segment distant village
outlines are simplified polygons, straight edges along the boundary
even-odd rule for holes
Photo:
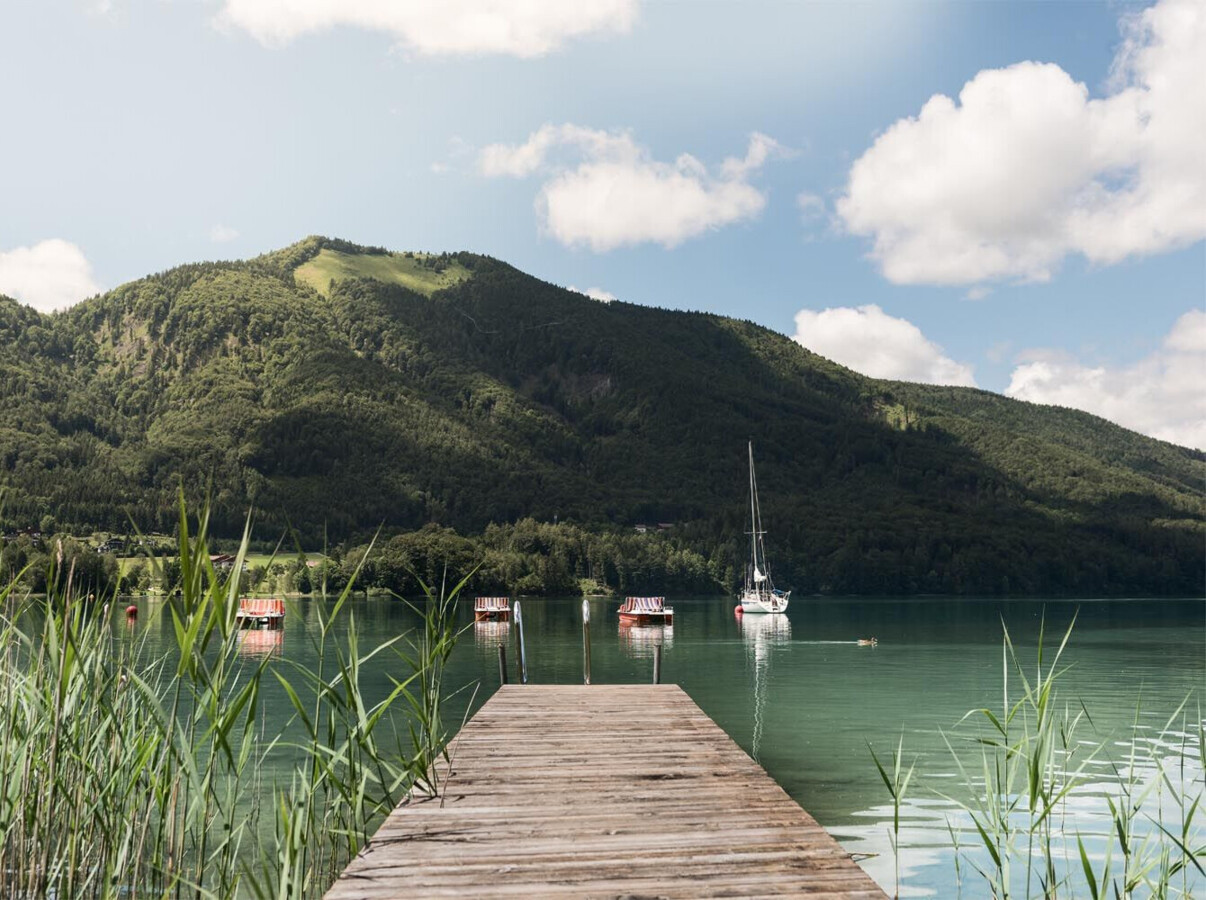
[[[175,553],[176,544],[174,539],[168,536],[155,536],[134,538],[109,535],[102,533],[88,538],[75,538],[88,544],[99,554],[111,554],[115,556],[122,556],[139,554],[157,556]],[[44,549],[45,541],[55,535],[31,527],[3,533],[0,538],[5,545],[24,540],[34,549]]]
[[[106,589],[118,586],[123,593],[152,594],[169,592],[178,587],[180,568],[176,558],[178,547],[174,537],[160,534],[132,536],[100,532],[87,536],[68,535],[43,528],[27,527],[0,533],[0,575],[15,577],[25,570],[25,585],[35,592],[45,591],[45,572],[60,539],[65,553],[71,560],[77,575]],[[241,589],[247,591],[272,591],[280,593],[308,593],[318,576],[314,574],[326,558],[322,553],[275,556],[254,552],[243,559],[239,569]],[[234,571],[238,558],[229,553],[213,553],[208,557],[215,574],[226,576]],[[84,559],[94,560],[84,565]]]

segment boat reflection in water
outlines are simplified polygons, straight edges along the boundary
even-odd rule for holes
[[[771,615],[746,615],[737,617],[738,627],[746,646],[748,659],[753,664],[754,686],[754,725],[752,733],[751,755],[757,762],[762,735],[765,707],[767,699],[772,652],[776,645],[785,645],[791,641],[791,625],[785,614]]]
[[[283,652],[284,629],[279,628],[251,628],[240,631],[238,651],[240,655],[250,658],[261,659],[272,656],[281,656]]]
[[[510,627],[510,620],[476,620],[473,627],[474,641],[476,649],[488,655],[496,655],[498,646],[505,646],[509,643]]]
[[[620,646],[628,657],[641,659],[654,657],[654,648],[660,644],[665,651],[673,646],[674,632],[673,625],[640,625],[621,621],[618,626]]]

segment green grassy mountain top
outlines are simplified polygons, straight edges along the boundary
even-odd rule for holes
[[[350,279],[365,278],[388,284],[395,284],[429,297],[435,292],[455,285],[471,277],[471,272],[455,260],[449,261],[433,254],[346,252],[323,246],[317,254],[294,270],[297,281],[312,288],[324,296],[329,296],[332,283]]]

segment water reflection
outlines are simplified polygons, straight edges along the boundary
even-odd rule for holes
[[[738,617],[738,626],[753,666],[754,682],[754,722],[751,743],[751,756],[758,761],[765,717],[772,650],[777,645],[789,643],[791,639],[791,625],[786,615],[774,614],[746,614]]]
[[[486,655],[497,655],[497,647],[502,646],[507,646],[509,642],[511,625],[510,621],[498,620],[484,620],[473,622],[473,636],[475,645],[478,650]]]
[[[284,643],[284,630],[280,628],[274,629],[245,629],[240,632],[238,650],[241,656],[257,659],[283,655]]]
[[[656,646],[660,644],[664,650],[670,649],[674,642],[674,626],[652,625],[640,625],[620,622],[618,628],[620,647],[626,656],[633,659],[648,659],[654,656]]]
[[[773,645],[785,643],[791,641],[791,624],[786,615],[776,614],[745,614],[738,619],[739,629],[747,646],[753,649],[755,656],[760,658],[766,656]]]

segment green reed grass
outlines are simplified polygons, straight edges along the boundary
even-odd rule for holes
[[[1137,726],[1126,749],[1126,764],[1112,763],[1115,787],[1102,798],[1110,823],[1110,833],[1096,836],[1104,845],[1104,859],[1095,867],[1082,835],[1067,828],[1067,800],[1074,789],[1088,784],[1087,766],[1109,753],[1109,744],[1097,739],[1081,741],[1085,728],[1094,726],[1082,703],[1059,704],[1056,687],[1068,668],[1061,661],[1076,624],[1073,617],[1054,654],[1048,658],[1044,646],[1045,623],[1040,629],[1034,672],[1028,675],[1004,626],[1002,653],[1002,703],[999,711],[983,708],[969,711],[959,723],[978,720],[983,726],[970,740],[980,748],[980,769],[974,777],[948,739],[947,744],[971,799],[938,794],[959,806],[969,819],[976,839],[965,848],[954,839],[955,829],[950,824],[960,885],[964,862],[980,875],[990,896],[998,900],[1020,897],[1086,897],[1122,900],[1138,897],[1167,898],[1192,896],[1191,872],[1206,877],[1206,837],[1201,824],[1204,795],[1202,756],[1206,734],[1200,708],[1196,717],[1198,773],[1192,778],[1185,767],[1190,751],[1184,701],[1159,731],[1160,737],[1176,732],[1183,736],[1179,753],[1170,758],[1153,751],[1154,777],[1140,778],[1141,743]],[[900,779],[900,745],[891,774],[871,754],[894,803],[893,850],[899,858],[899,810],[909,778]],[[1176,828],[1166,825],[1168,812],[1176,815]]]
[[[903,733],[892,756],[890,773],[881,762],[869,742],[868,747],[879,774],[893,801],[893,821],[889,836],[895,863],[895,896],[899,897],[900,885],[900,856],[899,852],[900,810],[908,791],[909,784],[914,773],[915,762],[908,767],[907,771],[902,770],[903,753]]]
[[[113,640],[105,599],[94,600],[73,591],[71,573],[52,568],[46,598],[17,597],[11,584],[0,595],[0,897],[319,897],[369,837],[383,816],[411,790],[434,790],[446,732],[440,720],[444,664],[457,637],[451,611],[459,588],[428,598],[423,633],[402,653],[403,636],[368,650],[361,647],[353,614],[345,637],[337,639],[332,626],[346,605],[351,585],[331,602],[317,601],[316,668],[250,662],[239,655],[237,574],[247,549],[246,531],[229,580],[218,576],[209,561],[205,512],[193,530],[182,502],[179,525],[180,594],[167,608],[175,641],[175,661],[152,657],[144,644]],[[371,703],[360,687],[362,666],[381,652],[395,654],[399,674],[386,698]],[[270,676],[283,689],[296,714],[281,734],[266,734],[258,727]],[[395,717],[412,721],[409,731],[395,727]]]

